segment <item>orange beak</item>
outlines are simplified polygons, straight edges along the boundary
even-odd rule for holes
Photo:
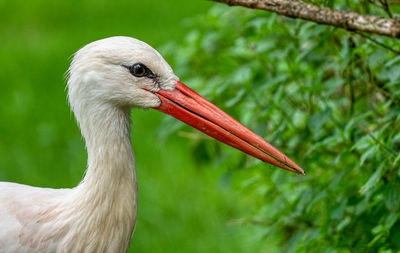
[[[161,90],[155,94],[162,100],[161,106],[153,109],[155,109],[168,114],[201,131],[206,134],[220,141],[244,152],[263,161],[284,169],[305,175],[305,171],[285,155],[262,138],[231,117],[213,104],[185,85],[182,82],[178,81],[174,90],[170,91]]]

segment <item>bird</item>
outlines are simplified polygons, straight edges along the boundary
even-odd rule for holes
[[[285,155],[262,138],[232,118],[216,106],[181,82],[170,66],[156,50],[146,43],[134,38],[122,36],[115,36],[94,41],[79,49],[74,55],[67,73],[67,94],[70,106],[83,136],[88,154],[86,171],[83,180],[74,188],[59,189],[43,188],[8,182],[0,182],[0,252],[32,253],[93,252],[126,252],[129,246],[134,232],[137,214],[137,185],[135,161],[130,135],[131,129],[131,108],[152,108],[170,115],[218,140],[272,165],[304,175],[304,170]]]

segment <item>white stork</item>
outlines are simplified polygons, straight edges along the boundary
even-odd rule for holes
[[[153,108],[171,115],[216,139],[273,165],[298,173],[305,174],[302,169],[278,150],[179,81],[168,64],[157,51],[142,41],[127,37],[111,37],[88,44],[76,53],[69,69],[68,95],[71,108],[75,115],[85,141],[88,154],[87,170],[84,178],[79,185],[71,189],[54,189],[34,187],[6,182],[0,182],[0,252],[12,253],[57,252],[127,252],[136,222],[137,198],[137,185],[135,169],[135,162],[130,139],[130,110],[135,107],[144,108]]]

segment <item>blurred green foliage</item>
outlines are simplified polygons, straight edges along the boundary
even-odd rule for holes
[[[376,37],[371,38],[386,46],[381,46],[371,40],[369,35],[359,34],[299,20],[290,19],[266,12],[219,5],[213,8],[206,14],[192,20],[192,29],[183,43],[168,43],[162,50],[174,59],[175,71],[181,79],[279,148],[307,171],[307,176],[297,176],[277,168],[265,165],[229,147],[224,146],[169,118],[165,122],[162,134],[166,136],[177,131],[192,138],[192,150],[198,161],[212,167],[226,169],[220,180],[238,194],[238,201],[247,208],[246,214],[234,220],[236,224],[252,224],[257,230],[253,235],[261,245],[260,252],[399,252],[400,244],[400,69],[399,40]],[[330,1],[327,5],[340,9],[348,6],[362,13],[378,13],[384,16],[385,12],[365,1]]]

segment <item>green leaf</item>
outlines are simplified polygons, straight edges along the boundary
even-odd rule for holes
[[[383,169],[384,167],[385,166],[381,165],[361,188],[360,190],[360,194],[364,195],[365,194],[377,185],[383,173]]]
[[[385,193],[385,199],[384,197],[386,207],[392,212],[395,212],[399,210],[400,206],[400,185],[399,183],[395,181],[396,182],[391,182],[387,185]]]
[[[379,146],[372,146],[372,147],[368,149],[362,154],[360,159],[359,166],[362,166],[366,160],[375,156],[379,149]]]
[[[330,108],[327,108],[326,110],[319,112],[315,114],[309,119],[308,124],[311,129],[316,130],[320,129],[323,125],[327,123],[327,121],[331,118],[331,114],[332,112]]]
[[[338,229],[336,230],[340,232],[341,231],[349,225],[351,221],[351,218],[348,216],[347,216],[337,225],[336,229]]]

